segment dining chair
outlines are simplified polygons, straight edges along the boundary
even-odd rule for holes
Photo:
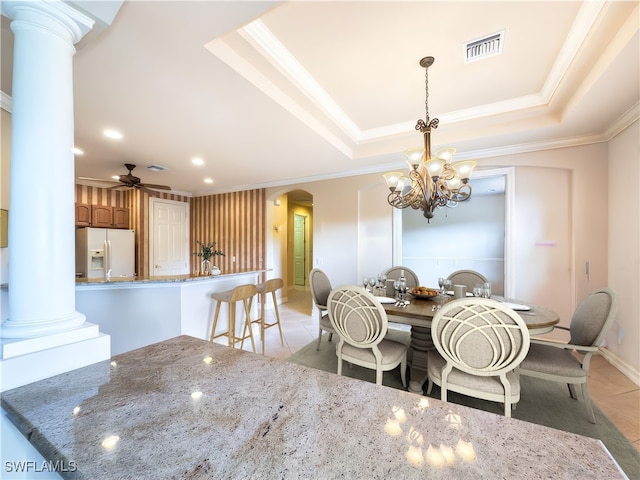
[[[430,394],[434,383],[441,387],[441,399],[447,402],[447,392],[451,391],[481,399],[503,403],[505,416],[510,418],[512,407],[520,400],[520,384],[515,369],[525,357],[530,345],[530,336],[526,324],[515,311],[494,300],[474,297],[470,297],[449,301],[437,312],[432,321],[432,337],[436,349],[428,352],[428,387],[427,394]]]
[[[483,284],[489,281],[484,275],[476,271],[472,270],[459,270],[452,273],[447,277],[452,283],[452,285],[465,285],[467,292],[473,292],[474,288],[477,283]]]
[[[408,345],[384,337],[388,328],[387,314],[378,300],[363,288],[358,286],[343,286],[332,290],[329,295],[327,303],[330,321],[340,340],[336,348],[338,359],[337,375],[342,375],[342,361],[376,370],[376,385],[382,385],[383,371],[391,371],[400,365],[402,383],[406,388],[406,370]]]
[[[395,266],[390,268],[385,272],[387,279],[391,279],[396,280],[400,277],[402,271],[404,271],[405,279],[408,289],[418,286],[420,286],[418,275],[412,270],[406,267],[400,266]]]
[[[318,311],[318,322],[319,328],[318,341],[316,350],[320,349],[323,331],[329,332],[329,340],[330,342],[335,331],[328,317],[327,303],[327,299],[332,288],[331,282],[324,271],[316,268],[311,271],[309,275],[310,287],[313,301]]]
[[[605,338],[616,316],[618,300],[617,295],[613,290],[607,288],[593,292],[580,302],[573,315],[569,327],[558,326],[554,328],[569,332],[569,343],[562,343],[540,339],[533,339],[528,353],[518,369],[519,374],[563,383],[567,384],[571,398],[576,399],[575,385],[581,385],[582,392],[590,423],[597,423],[588,391],[588,381],[591,356],[598,351],[601,344]]]

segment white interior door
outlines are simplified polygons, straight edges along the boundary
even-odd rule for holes
[[[149,259],[151,275],[177,275],[189,273],[188,231],[189,227],[188,215],[189,204],[182,202],[162,199],[150,198],[149,202],[150,216],[150,235],[149,242],[151,246]]]

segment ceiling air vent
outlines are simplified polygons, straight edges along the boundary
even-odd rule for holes
[[[465,63],[467,63],[486,58],[492,56],[501,54],[502,52],[504,40],[504,29],[503,31],[496,33],[474,40],[470,41],[463,45],[465,58]]]
[[[156,165],[153,165],[146,167],[150,170],[156,172],[165,171],[169,169],[167,168],[162,166]]]

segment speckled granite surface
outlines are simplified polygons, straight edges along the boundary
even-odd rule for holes
[[[66,476],[91,479],[332,479],[407,479],[411,478],[454,479],[625,478],[599,441],[468,408],[247,353],[183,336],[114,357],[111,363],[104,362],[2,393],[2,405],[19,429],[28,436],[47,459],[74,462],[79,468]]]

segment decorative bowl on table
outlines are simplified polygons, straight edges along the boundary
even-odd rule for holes
[[[430,299],[435,298],[438,294],[437,289],[423,286],[418,286],[413,288],[408,292],[414,297],[420,299]]]

